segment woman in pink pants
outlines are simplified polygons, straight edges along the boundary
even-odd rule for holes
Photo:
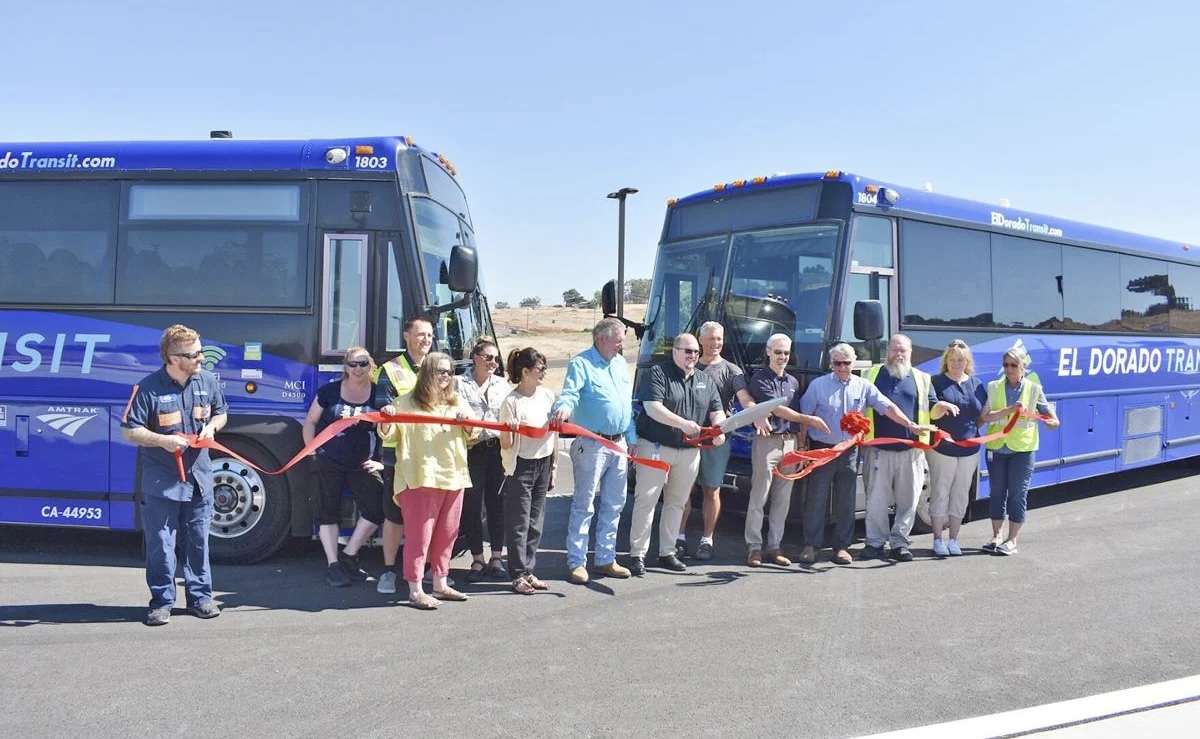
[[[454,392],[452,360],[445,353],[429,353],[422,362],[414,390],[383,409],[384,414],[418,414],[440,419],[440,423],[380,424],[380,437],[396,443],[396,458],[394,496],[403,512],[406,537],[403,553],[403,576],[410,589],[409,603],[422,611],[437,609],[440,600],[465,601],[467,596],[450,587],[447,582],[453,546],[458,534],[463,490],[471,485],[468,469],[466,444],[479,430],[450,423],[471,417],[469,406]],[[422,576],[427,559],[432,571],[432,595],[423,591]]]

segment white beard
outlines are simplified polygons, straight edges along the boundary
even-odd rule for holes
[[[908,376],[911,372],[911,364],[904,362],[889,363],[885,365],[888,372],[894,379],[902,380]]]

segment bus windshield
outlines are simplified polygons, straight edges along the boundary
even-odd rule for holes
[[[735,232],[728,235],[662,244],[647,316],[651,333],[642,344],[643,360],[650,361],[663,356],[678,332],[696,332],[703,321],[716,320],[725,325],[728,356],[744,366],[761,364],[767,340],[774,333],[784,333],[793,339],[793,366],[817,368],[830,312],[834,263],[840,228],[835,222]]]
[[[449,303],[462,295],[451,291],[447,283],[451,251],[455,245],[471,245],[472,230],[459,217],[438,203],[424,197],[414,197],[412,201],[416,227],[416,238],[425,275],[428,305],[441,305]],[[479,337],[487,333],[486,318],[477,300],[468,305],[440,314],[436,320],[435,331],[439,349],[455,357],[463,357]]]

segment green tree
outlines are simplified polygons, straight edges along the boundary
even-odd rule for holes
[[[504,301],[498,301],[495,305],[495,309],[505,309],[509,308],[509,303]]]
[[[650,279],[640,278],[642,279],[632,279],[626,281],[625,298],[626,302],[633,303],[644,303],[648,302],[651,283]]]
[[[572,288],[563,292],[563,305],[570,307],[578,307],[580,304],[585,302],[585,298],[576,289]]]
[[[527,297],[519,301],[519,306],[529,308],[535,307],[539,307],[541,302],[539,297]]]

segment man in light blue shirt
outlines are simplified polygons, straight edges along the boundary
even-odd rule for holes
[[[814,415],[824,420],[829,429],[828,433],[815,428],[801,430],[808,433],[810,449],[828,448],[851,437],[839,427],[842,417],[853,410],[862,413],[869,407],[903,425],[911,423],[898,408],[871,383],[851,371],[856,351],[848,344],[840,343],[829,350],[831,373],[812,380],[800,401],[799,409],[801,413]],[[814,470],[808,478],[803,520],[804,544],[800,559],[802,564],[813,563],[824,542],[825,525],[832,491],[834,520],[833,563],[848,565],[853,561],[848,549],[853,539],[855,520],[855,498],[857,471],[857,447],[850,447],[833,460]]]
[[[616,318],[604,318],[593,329],[593,346],[572,358],[569,362],[562,392],[554,405],[550,421],[551,427],[568,421],[630,449],[637,441],[632,411],[632,384],[627,363],[622,356],[625,326]],[[581,585],[590,579],[585,564],[593,512],[596,518],[595,572],[613,577],[628,578],[631,572],[616,562],[617,525],[626,500],[628,460],[591,438],[577,437],[570,446],[574,477],[574,492],[567,533],[567,555],[570,581]],[[600,498],[599,509],[593,508],[597,491]]]

